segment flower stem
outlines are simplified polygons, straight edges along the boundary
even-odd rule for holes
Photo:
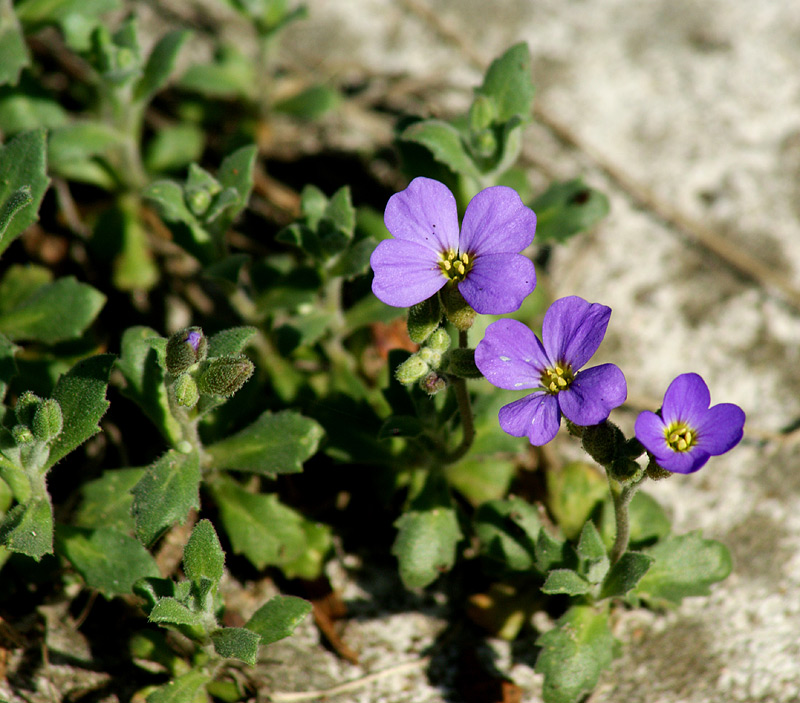
[[[627,549],[630,537],[629,507],[631,500],[641,484],[641,480],[626,485],[622,485],[612,478],[607,469],[607,474],[615,512],[616,530],[616,537],[609,558],[612,566],[620,559]]]
[[[475,436],[474,418],[465,378],[456,378],[452,383],[456,397],[463,430],[461,443],[454,450],[443,457],[443,463],[452,464],[464,457],[471,447]],[[459,331],[459,348],[468,348],[468,331]]]

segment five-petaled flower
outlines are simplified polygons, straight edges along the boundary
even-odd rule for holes
[[[641,412],[635,423],[635,435],[661,468],[671,472],[686,474],[697,471],[713,456],[721,455],[733,448],[742,439],[745,414],[736,404],[724,403],[710,407],[710,395],[707,385],[697,373],[686,373],[675,378],[666,391],[659,414],[648,411]]]
[[[534,212],[525,206],[512,188],[501,186],[490,187],[478,193],[467,206],[459,234],[458,214],[455,198],[445,185],[432,179],[419,177],[414,179],[406,189],[392,196],[385,207],[385,224],[395,239],[383,240],[373,252],[370,262],[374,273],[372,288],[378,298],[389,305],[397,307],[412,306],[429,298],[450,282],[456,285],[462,296],[475,311],[482,314],[502,314],[517,310],[526,296],[532,292],[536,283],[534,266],[530,259],[519,253],[531,243],[535,233],[536,219]]]
[[[539,446],[551,441],[558,431],[562,414],[575,425],[586,426],[597,424],[607,419],[610,411],[623,403],[628,395],[625,377],[618,367],[608,363],[579,371],[589,360],[603,340],[611,313],[611,308],[598,304],[591,304],[576,295],[555,300],[544,316],[541,342],[529,328],[516,320],[504,319],[491,323],[475,352],[475,363],[490,383],[503,389],[516,390],[534,388],[534,392],[501,408],[498,418],[502,429],[513,436],[527,436],[532,444]]]

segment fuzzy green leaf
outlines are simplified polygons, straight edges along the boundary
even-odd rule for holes
[[[604,476],[591,464],[580,462],[572,462],[557,470],[547,472],[548,507],[568,539],[574,539],[578,537],[584,525],[597,504],[608,495],[608,485]]]
[[[5,202],[0,205],[0,240],[5,233],[9,225],[17,213],[33,202],[30,186],[24,185],[9,195]]]
[[[5,233],[0,240],[0,254],[30,225],[38,219],[38,210],[45,192],[50,182],[47,173],[46,133],[44,129],[38,129],[21,133],[0,148],[0,204],[5,205],[24,185],[30,188],[31,201],[15,211],[13,218],[6,223]]]
[[[100,478],[85,483],[81,488],[83,499],[79,508],[73,517],[73,522],[77,527],[90,528],[110,528],[123,533],[133,532],[133,519],[130,513],[133,502],[131,490],[145,474],[146,468],[124,468],[105,471]]]
[[[30,58],[21,28],[11,4],[11,0],[0,0],[0,85],[10,84],[15,86],[18,81],[21,70],[30,64]]]
[[[316,452],[323,433],[322,427],[315,421],[292,411],[284,411],[274,414],[266,410],[253,424],[234,435],[206,448],[216,467],[268,475],[300,472],[304,461]]]
[[[294,596],[274,596],[257,610],[244,627],[259,635],[261,644],[267,645],[291,635],[300,622],[311,612],[312,606],[310,602]]]
[[[141,578],[159,577],[159,570],[153,557],[139,542],[127,535],[110,528],[91,529],[60,525],[56,529],[55,542],[58,552],[67,558],[85,581],[87,586],[99,590],[107,599],[131,594],[134,583]]]
[[[541,244],[555,242],[563,242],[570,237],[593,227],[609,213],[610,207],[608,199],[604,194],[586,185],[579,178],[571,181],[554,183],[529,206],[537,213],[536,243]]]
[[[253,187],[253,171],[257,155],[257,148],[254,144],[238,149],[223,160],[217,173],[217,179],[224,188],[233,188],[238,194],[238,201],[226,215],[232,220],[246,206]]]
[[[714,540],[703,539],[699,530],[680,536],[671,536],[642,551],[645,555],[652,557],[655,561],[639,582],[634,592],[656,608],[679,604],[684,597],[709,595],[709,585],[724,580],[732,571],[732,558],[726,546]]]
[[[493,61],[487,71],[482,85],[476,89],[476,95],[483,95],[492,100],[496,111],[495,120],[503,124],[517,115],[527,121],[531,112],[535,90],[532,82],[530,53],[527,44],[523,42],[511,47],[500,57]]]
[[[483,503],[477,510],[473,519],[476,533],[480,541],[482,554],[513,571],[528,571],[535,568],[535,545],[542,527],[536,507],[517,496],[504,500],[493,500]]]
[[[200,159],[205,145],[205,134],[201,128],[192,123],[177,123],[179,124],[165,126],[157,131],[147,145],[145,156],[145,164],[148,171],[157,173],[181,169]]]
[[[248,326],[241,326],[227,329],[219,332],[210,337],[208,344],[208,357],[216,357],[240,354],[253,336],[257,334],[258,330],[254,327]]]
[[[185,42],[190,37],[190,32],[183,30],[175,30],[168,33],[160,39],[149,56],[142,76],[135,87],[134,92],[134,100],[139,101],[147,100],[165,85],[174,67],[179,52]]]
[[[62,432],[51,445],[46,468],[50,468],[65,455],[72,451],[100,430],[98,423],[110,405],[105,396],[114,356],[110,354],[102,354],[85,359],[79,362],[59,378],[52,397],[59,402],[62,411],[64,427]]]
[[[628,551],[624,553],[617,563],[611,568],[601,588],[599,598],[605,598],[623,596],[637,585],[653,563],[653,557],[639,552]]]
[[[327,112],[337,107],[342,101],[342,96],[337,90],[323,85],[314,85],[296,94],[275,103],[272,109],[302,120],[314,120],[319,118]]]
[[[427,148],[436,160],[445,165],[456,173],[475,178],[480,178],[480,173],[464,146],[460,133],[456,128],[445,122],[438,120],[425,120],[411,125],[402,132],[401,139],[419,144]]]
[[[0,528],[0,543],[13,552],[18,552],[31,557],[39,561],[43,555],[53,553],[53,515],[51,503],[47,497],[33,499],[24,505],[19,504],[6,514],[5,518]]]
[[[609,570],[610,562],[602,539],[593,522],[588,520],[582,531],[577,550],[580,563],[579,568],[579,573],[590,582],[596,584],[603,580]]]
[[[191,628],[203,629],[203,620],[201,614],[191,610],[185,605],[176,599],[171,597],[163,597],[158,600],[152,609],[148,618],[150,622],[187,626]]]
[[[215,651],[219,655],[226,658],[235,658],[255,666],[260,639],[259,635],[245,628],[226,627],[214,631],[211,636]]]
[[[143,477],[132,490],[134,498],[132,510],[135,523],[136,536],[146,546],[152,544],[163,531],[174,524],[183,522],[192,508],[199,508],[199,487],[201,476],[198,456],[196,451],[186,455],[171,449],[151,466]]]
[[[543,698],[546,703],[576,703],[595,688],[603,670],[609,667],[613,658],[614,639],[609,626],[607,610],[598,611],[588,606],[573,606],[557,621],[557,627],[540,636],[536,643],[542,648],[536,663],[536,672],[544,675]]]
[[[549,594],[566,594],[574,596],[588,593],[591,589],[591,584],[574,571],[570,569],[555,569],[549,573],[546,581],[541,588],[542,592]]]
[[[157,688],[147,697],[147,703],[196,703],[200,689],[211,680],[211,676],[203,671],[196,669],[192,670]]]
[[[0,331],[12,340],[34,340],[49,344],[78,338],[93,321],[105,303],[106,297],[96,289],[69,276],[55,281],[40,288],[17,308],[0,315]]]
[[[208,579],[217,585],[223,575],[225,556],[212,523],[208,519],[203,519],[196,524],[184,551],[183,564],[185,575],[196,584],[200,584],[202,579]]]

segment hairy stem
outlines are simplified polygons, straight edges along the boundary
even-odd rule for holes
[[[456,397],[463,430],[461,443],[454,450],[443,457],[443,462],[447,464],[454,463],[464,457],[471,447],[475,436],[474,417],[472,411],[470,399],[465,379],[457,378],[452,382]],[[459,331],[459,348],[468,348],[468,331]]]
[[[627,485],[621,485],[611,477],[607,469],[607,474],[614,507],[616,527],[616,537],[609,558],[612,566],[620,559],[627,549],[630,537],[629,506],[632,499],[639,487],[641,480]]]

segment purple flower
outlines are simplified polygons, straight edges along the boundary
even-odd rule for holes
[[[659,415],[649,411],[641,412],[635,423],[635,436],[653,457],[658,465],[667,471],[685,474],[697,471],[708,461],[709,457],[722,454],[733,448],[742,439],[745,414],[736,404],[724,403],[710,407],[710,395],[707,385],[700,376],[694,373],[686,373],[675,378],[667,389]]]
[[[607,419],[610,411],[623,403],[627,396],[626,381],[620,369],[612,364],[604,364],[581,371],[602,342],[610,318],[611,308],[598,304],[591,304],[576,295],[555,300],[546,313],[543,322],[542,343],[527,326],[513,319],[498,320],[489,326],[475,353],[475,361],[480,371],[493,385],[510,390],[530,388],[537,389],[532,393],[500,409],[499,422],[504,431],[513,436],[527,436],[533,445],[541,446],[554,438],[558,431],[562,412],[571,422],[581,426],[595,425]]]
[[[480,314],[502,314],[517,310],[526,296],[534,290],[536,280],[533,262],[519,253],[533,241],[536,223],[536,215],[521,202],[518,194],[509,187],[497,186],[484,189],[472,199],[466,210],[460,232],[455,198],[446,186],[435,180],[420,177],[413,180],[407,188],[389,199],[385,212],[385,223],[394,238],[380,243],[372,254],[370,262],[374,272],[373,291],[380,300],[394,307],[407,307],[426,300],[452,281],[470,306]]]

